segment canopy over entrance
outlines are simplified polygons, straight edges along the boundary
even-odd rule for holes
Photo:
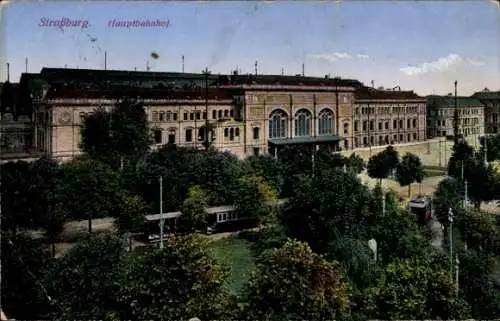
[[[336,135],[327,135],[323,136],[314,136],[289,138],[277,139],[270,139],[267,141],[271,144],[279,146],[292,145],[315,145],[333,143],[337,143],[340,141],[346,139],[340,137]]]

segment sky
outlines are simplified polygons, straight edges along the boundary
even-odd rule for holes
[[[213,73],[229,73],[237,68],[243,73],[254,73],[256,60],[258,74],[294,74],[302,73],[302,63],[306,76],[337,76],[359,80],[369,86],[373,80],[375,87],[392,88],[399,85],[402,90],[413,90],[422,95],[451,93],[454,87],[453,82],[458,80],[458,95],[469,95],[486,87],[492,90],[500,90],[500,7],[495,2],[486,0],[440,1],[243,1],[142,2],[136,1],[18,1],[0,4],[0,82],[7,79],[6,63],[10,63],[10,80],[16,83],[26,68],[24,59],[28,58],[28,72],[35,73],[46,67],[104,69],[106,52],[107,69],[128,70],[146,70],[148,64],[151,71],[182,71],[182,56],[186,57],[183,69],[187,72],[199,72],[207,67]],[[163,21],[165,26],[126,27],[126,21]],[[67,18],[71,25],[62,26],[55,21]]]

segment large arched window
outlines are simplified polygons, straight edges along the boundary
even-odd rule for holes
[[[302,136],[310,136],[311,134],[311,123],[312,119],[311,114],[308,110],[304,109],[300,109],[295,115],[295,136],[299,137]]]
[[[327,109],[322,109],[318,116],[318,123],[319,121],[318,130],[318,134],[320,135],[324,135],[333,134],[334,124],[333,118],[333,113],[331,110]]]
[[[288,117],[287,116],[285,112],[281,110],[276,110],[271,113],[269,121],[269,137],[270,139],[277,138],[286,138],[287,134]]]

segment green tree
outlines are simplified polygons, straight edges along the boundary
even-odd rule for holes
[[[262,155],[257,157],[255,156],[251,156],[246,158],[242,161],[241,165],[243,169],[244,175],[253,175],[257,176],[262,177],[265,182],[279,192],[281,191],[283,185],[283,181],[282,170],[280,167],[280,162],[274,157],[270,155]]]
[[[228,297],[224,287],[224,283],[228,277],[228,269],[217,264],[210,254],[205,241],[201,237],[194,235],[169,238],[165,241],[164,249],[145,252],[131,257],[124,267],[120,281],[121,287],[119,295],[122,306],[120,318],[125,320],[186,320],[192,317],[197,317],[204,320],[222,319],[227,311],[227,305]]]
[[[84,119],[82,128],[81,129],[81,147],[84,153],[85,153],[94,159],[103,161],[109,164],[114,164],[117,160],[116,155],[114,155],[116,151],[112,143],[111,126],[111,114],[101,107],[96,109]]]
[[[61,258],[54,262],[48,271],[46,276],[47,284],[50,284],[50,293],[52,293],[54,304],[59,307],[53,314],[51,320],[93,320],[97,319],[104,320],[115,319],[121,308],[118,301],[119,286],[118,277],[119,268],[122,261],[124,253],[122,240],[110,233],[88,235],[71,249]]]
[[[61,233],[62,233],[64,229],[64,225],[68,220],[68,216],[65,212],[61,205],[58,205],[52,208],[50,212],[46,218],[43,223],[43,227],[45,236],[51,244],[52,254],[53,259],[56,255],[56,251],[55,246]]]
[[[473,203],[476,209],[480,208],[482,202],[487,202],[499,198],[499,193],[500,179],[499,174],[495,171],[491,165],[486,166],[481,160],[477,159],[468,163],[466,170],[466,178],[468,185],[468,196]]]
[[[457,179],[462,180],[462,173],[466,174],[467,168],[471,168],[474,161],[474,149],[466,141],[462,140],[453,145],[452,154],[449,160],[448,167],[448,175],[456,178]]]
[[[487,149],[487,158],[488,162],[497,161],[495,160],[500,160],[500,134],[495,134],[497,135],[489,136],[484,136],[480,138],[480,141],[481,147],[479,152],[480,158],[484,160],[485,146],[485,141],[486,139]]]
[[[349,303],[348,286],[342,278],[337,262],[331,263],[315,253],[305,244],[297,241],[289,240],[282,248],[265,251],[258,259],[256,270],[252,275],[246,289],[241,320],[331,320],[341,317],[347,310]]]
[[[238,180],[236,187],[236,195],[238,195],[235,200],[234,203],[239,213],[242,217],[255,218],[260,223],[271,216],[274,206],[271,204],[278,199],[278,195],[275,190],[264,182],[262,178],[255,176],[245,176]]]
[[[408,197],[412,196],[411,195],[411,184],[415,182],[421,183],[424,176],[423,168],[421,161],[419,157],[411,153],[407,153],[407,154],[403,156],[402,160],[396,167],[396,179],[401,186],[408,186]]]
[[[50,254],[39,240],[34,240],[21,234],[14,235],[11,231],[6,231],[1,233],[1,260],[2,264],[1,279],[1,295],[2,309],[8,317],[20,320],[37,320],[48,319],[48,314],[52,307],[49,299],[50,295],[47,291],[46,285],[43,281],[44,269],[50,259]]]
[[[115,213],[116,217],[115,224],[117,228],[120,233],[136,233],[140,232],[144,224],[145,220],[145,215],[147,215],[147,210],[146,206],[140,197],[135,195],[123,195],[119,203],[118,207],[118,211]]]
[[[440,318],[445,320],[452,319],[463,319],[469,317],[470,313],[468,305],[465,301],[459,298],[457,300],[454,286],[447,271],[434,264],[429,260],[399,259],[387,266],[385,272],[379,279],[377,286],[367,289],[366,294],[365,308],[369,318],[396,319],[433,319]]]
[[[445,225],[448,224],[448,217],[449,209],[451,208],[454,214],[459,216],[463,211],[461,204],[461,196],[459,192],[460,188],[460,182],[453,178],[445,178],[439,183],[435,192],[434,191],[433,204],[434,214],[441,224]]]
[[[350,156],[344,159],[346,166],[351,170],[357,174],[361,173],[364,169],[365,169],[366,165],[363,159],[358,154],[354,153],[353,152]]]
[[[185,200],[181,209],[182,215],[180,221],[183,228],[190,230],[198,229],[199,230],[203,230],[207,227],[209,215],[206,211],[209,203],[209,197],[208,193],[199,186],[194,186],[189,189],[188,196]]]
[[[79,157],[61,165],[58,171],[56,189],[56,198],[57,202],[62,208],[64,212],[71,216],[72,219],[82,220],[87,219],[89,223],[89,232],[91,232],[92,226],[92,219],[110,216],[115,217],[113,211],[121,198],[122,191],[120,187],[119,176],[106,164],[84,157]]]
[[[367,170],[368,174],[371,178],[378,179],[381,185],[382,180],[388,177],[391,172],[390,164],[384,154],[380,153],[372,156],[369,160],[367,166]]]
[[[390,172],[391,172],[396,169],[397,166],[399,162],[399,155],[395,148],[391,145],[390,145],[380,153],[381,157],[385,158],[387,166],[389,167]]]

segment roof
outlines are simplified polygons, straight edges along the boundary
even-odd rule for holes
[[[147,99],[196,99],[203,100],[207,98],[210,100],[234,99],[232,93],[227,90],[216,88],[193,90],[186,90],[178,91],[161,89],[135,88],[111,89],[89,89],[81,90],[74,88],[67,88],[60,86],[54,86],[47,92],[46,99],[71,98],[81,98],[108,99],[128,97]]]
[[[355,92],[355,98],[358,100],[395,100],[408,99],[406,100],[413,99],[411,100],[420,99],[426,99],[420,96],[413,91],[398,91],[382,90],[376,89],[369,87],[360,87]]]
[[[491,100],[489,99],[496,100],[500,100],[500,91],[493,92],[491,91],[480,91],[482,92],[477,92],[472,95],[472,97],[482,100]]]
[[[234,74],[232,75],[222,75],[217,82],[217,85],[231,85],[235,86],[242,85],[273,85],[296,86],[300,85],[305,86],[344,86],[355,87],[355,88],[363,86],[363,84],[357,80],[337,78],[329,78],[299,76],[277,75],[255,75],[251,74],[243,75]]]
[[[429,107],[440,108],[453,108],[455,105],[455,96],[442,96],[432,95],[427,97],[427,102]],[[482,107],[483,105],[480,100],[473,97],[459,96],[458,95],[457,99],[457,107]]]

